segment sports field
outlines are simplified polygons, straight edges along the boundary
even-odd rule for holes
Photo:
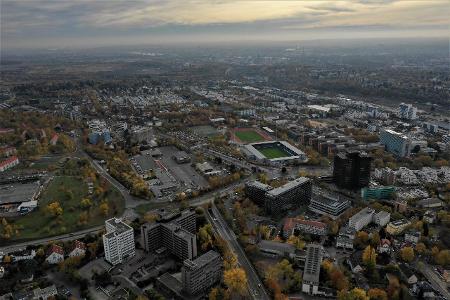
[[[274,159],[282,157],[288,157],[292,155],[290,154],[282,149],[281,149],[277,147],[270,147],[266,148],[261,148],[257,150],[263,154],[263,155],[269,159]]]
[[[257,132],[253,130],[242,130],[238,131],[235,131],[234,133],[239,139],[240,140],[245,143],[250,143],[263,141],[267,140],[264,137]]]

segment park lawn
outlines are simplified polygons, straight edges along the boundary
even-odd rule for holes
[[[118,190],[110,185],[106,191],[103,198],[107,198],[110,210],[107,216],[101,214],[99,208],[100,200],[95,200],[88,196],[87,184],[80,177],[62,176],[53,179],[42,193],[38,200],[39,205],[38,209],[24,216],[17,218],[13,223],[20,227],[20,235],[11,237],[11,240],[23,240],[40,238],[72,232],[103,224],[104,220],[113,216],[121,215],[124,210],[124,201],[122,196]],[[89,211],[89,218],[87,224],[78,224],[79,217],[83,210],[80,206],[81,199],[88,197],[92,199],[93,205]],[[58,218],[51,216],[46,210],[47,205],[58,200],[63,210],[63,214]]]
[[[263,155],[269,159],[273,159],[283,157],[288,157],[291,155],[281,149],[274,147],[272,148],[267,148],[259,149],[257,150],[263,154]]]
[[[251,143],[255,142],[264,141],[265,140],[263,136],[260,135],[260,134],[253,130],[247,130],[243,131],[235,131],[234,133],[242,142]]]

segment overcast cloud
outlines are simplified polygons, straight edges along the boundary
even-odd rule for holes
[[[192,42],[197,43],[208,42],[250,40],[297,40],[338,38],[405,37],[448,37],[450,8],[449,1],[419,1],[371,0],[349,1],[263,1],[163,0],[130,1],[88,0],[29,0],[1,0],[1,40],[3,49],[59,47],[92,47],[108,45],[174,43]]]

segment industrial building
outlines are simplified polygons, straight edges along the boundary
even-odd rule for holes
[[[303,276],[302,288],[302,292],[312,295],[318,294],[318,289],[320,281],[319,282],[320,269],[323,257],[323,246],[314,244],[308,244],[306,251],[306,258]]]

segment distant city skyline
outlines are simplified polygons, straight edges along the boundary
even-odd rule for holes
[[[448,16],[450,12],[448,1],[407,1],[385,0],[331,1],[181,1],[172,0],[124,1],[93,1],[81,0],[43,1],[39,0],[27,1],[1,0],[1,49],[6,50],[14,49],[57,48],[90,48],[104,46],[162,44],[223,42],[232,41],[271,41],[290,40],[295,41],[321,39],[449,37]]]

